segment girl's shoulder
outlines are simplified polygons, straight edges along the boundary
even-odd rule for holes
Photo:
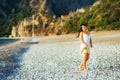
[[[81,31],[80,34],[84,32],[82,31]]]
[[[82,31],[81,30],[80,35],[83,35],[84,32]]]
[[[90,35],[90,32],[89,31],[85,32],[81,31],[80,34],[81,35],[85,34]]]

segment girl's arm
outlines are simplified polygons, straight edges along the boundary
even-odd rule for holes
[[[92,44],[92,39],[90,37],[90,47],[92,48],[93,47]]]
[[[80,35],[80,42],[84,44],[88,47],[88,45],[84,42],[83,37],[83,32],[81,32]]]

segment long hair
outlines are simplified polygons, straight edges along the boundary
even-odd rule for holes
[[[78,35],[76,37],[77,39],[80,35],[80,32],[82,32],[82,27],[80,27],[80,29],[78,31]]]
[[[76,37],[77,39],[80,35],[80,32],[82,32],[82,26],[84,25],[85,27],[85,24],[81,24],[79,30],[78,31],[78,35]]]

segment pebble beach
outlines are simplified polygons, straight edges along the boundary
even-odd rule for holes
[[[91,48],[90,59],[87,64],[88,66],[89,71],[85,72],[86,71],[79,71],[79,65],[82,60],[82,56],[80,55],[79,50],[80,43],[79,39],[76,39],[76,34],[62,35],[58,36],[54,36],[40,37],[39,40],[39,44],[23,44],[18,41],[14,43],[9,44],[0,46],[0,80],[120,80],[120,31],[112,31],[108,32],[94,32],[91,34],[93,41],[93,48]]]

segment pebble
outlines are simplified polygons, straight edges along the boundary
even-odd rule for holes
[[[46,44],[37,44],[29,46],[29,49],[26,51],[21,51],[23,52],[22,55],[23,53],[22,59],[18,54],[16,50],[16,61],[12,60],[16,63],[20,63],[18,64],[22,66],[17,67],[14,70],[15,74],[6,76],[7,79],[10,80],[119,80],[120,78],[120,60],[118,59],[116,59],[116,55],[119,59],[120,55],[120,54],[113,54],[115,53],[119,53],[118,50],[112,50],[116,48],[118,48],[119,50],[120,45],[114,46],[117,44],[112,45],[112,43],[110,46],[105,44],[101,44],[101,46],[99,43],[94,44],[95,49],[91,49],[91,56],[89,62],[88,60],[88,65],[89,71],[87,72],[81,71],[77,71],[79,70],[78,67],[82,59],[81,55],[79,53],[79,43],[77,42],[69,42],[65,43],[66,42],[62,43]],[[0,61],[0,67],[5,67],[6,65],[6,63],[4,61]],[[1,78],[5,77],[1,75],[4,73],[0,73],[0,78]],[[8,65],[11,66],[11,65],[10,61]],[[8,69],[11,69],[11,67],[8,67]],[[105,49],[108,47],[109,47],[109,49]],[[59,45],[61,46],[58,46]],[[21,59],[23,60],[20,60]],[[9,71],[8,72],[9,74]]]

